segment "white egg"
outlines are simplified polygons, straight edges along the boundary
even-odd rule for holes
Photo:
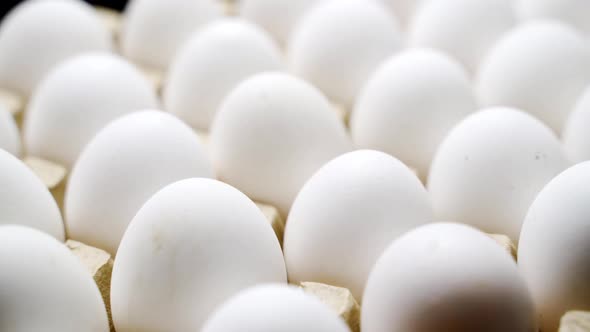
[[[567,310],[590,310],[590,288],[588,284],[590,277],[590,209],[588,203],[590,199],[590,162],[583,162],[572,167],[561,173],[545,186],[536,198],[529,210],[523,225],[518,251],[518,264],[536,303],[543,331],[556,331],[561,317]]]
[[[525,19],[551,18],[560,20],[573,26],[590,36],[590,1],[582,0],[518,0],[517,3],[520,15]]]
[[[209,146],[214,167],[218,177],[239,189],[253,199],[275,205],[285,217],[297,193],[306,180],[327,161],[351,149],[351,143],[344,126],[329,102],[317,89],[300,79],[282,73],[262,73],[254,76],[241,83],[226,97],[212,125]]]
[[[59,163],[69,168],[73,165],[83,148],[101,128],[117,117],[138,110],[158,107],[156,92],[141,72],[122,58],[106,53],[90,53],[69,59],[55,67],[41,82],[32,96],[25,116],[24,137],[27,153]]]
[[[223,99],[239,82],[252,75],[260,72],[278,70],[283,68],[282,57],[278,48],[267,34],[256,26],[245,21],[234,19],[227,19],[211,23],[194,34],[180,51],[171,66],[164,90],[164,98],[166,110],[175,114],[194,127],[207,130]]]
[[[243,17],[259,25],[271,34],[273,37],[281,46],[286,45],[294,29],[301,18],[312,8],[323,0],[242,0],[238,2],[239,10],[239,14]]]
[[[0,148],[18,157],[21,155],[21,140],[19,131],[13,116],[11,113],[7,111],[4,107],[0,107]]]
[[[574,29],[558,22],[544,21],[536,21],[521,25],[504,36],[492,49],[482,64],[477,80],[477,89],[481,102],[488,106],[513,106],[533,114],[559,133],[576,100],[590,82],[590,44]]]
[[[457,125],[440,145],[431,166],[428,182],[428,187],[433,203],[436,216],[440,220],[452,220],[473,225],[486,232],[504,234],[517,241],[526,212],[534,198],[547,182],[569,165],[559,141],[552,131],[538,120],[527,114],[518,110],[509,108],[490,108],[471,115]]]
[[[417,12],[409,29],[409,43],[413,46],[438,48],[459,60],[471,73],[476,71],[482,59],[499,38],[516,24],[516,19],[512,0],[439,0],[426,2]]]
[[[207,23],[221,17],[222,13],[219,4],[212,0],[131,0],[125,9],[123,19],[123,26],[120,38],[122,53],[128,58],[140,64],[162,70],[166,70],[178,50],[192,33]]]
[[[37,176],[22,162],[14,156],[0,148],[0,224],[17,224],[36,228],[49,234],[62,242],[65,238],[63,221],[58,207],[50,192]]]
[[[439,144],[453,126],[467,115],[477,109],[476,101],[467,73],[457,62],[443,54],[433,50],[423,49],[411,49],[394,56],[381,65],[370,78],[360,94],[352,114],[350,123],[353,140],[356,146],[380,150],[395,156],[417,171],[422,178],[426,177],[433,156]]]
[[[528,332],[535,331],[534,309],[530,295],[513,259],[506,251],[486,235],[468,226],[450,223],[437,223],[419,227],[405,234],[394,241],[379,259],[372,271],[365,291],[361,321],[362,332],[404,331],[503,332]]]
[[[172,115],[157,111],[144,111],[130,114],[113,121],[100,131],[86,146],[72,170],[65,193],[65,215],[67,231],[70,238],[115,253],[125,229],[143,203],[157,191],[168,184],[185,178],[212,175],[210,166],[199,138],[190,128]]]
[[[433,220],[433,212],[427,192],[414,173],[398,160],[384,153],[370,150],[360,150],[341,155],[326,164],[307,181],[297,196],[288,217],[284,237],[285,258],[290,282],[312,281],[325,283],[348,288],[357,300],[361,300],[366,281],[373,264],[391,241],[404,232],[414,227]]]
[[[223,332],[246,331],[269,332],[300,332],[304,331],[325,332],[349,332],[350,330],[343,320],[336,315],[331,309],[314,297],[305,293],[300,289],[290,286],[274,284],[253,287],[240,292],[228,300],[213,313],[201,331],[206,332]]]
[[[364,0],[333,0],[320,3],[311,10],[302,18],[294,32],[287,49],[287,54],[292,71],[317,86],[333,101],[345,107],[350,107],[354,101],[357,94],[374,69],[384,60],[401,47],[401,37],[396,19],[380,4]]]
[[[427,2],[427,0],[377,0],[388,8],[398,19],[401,25],[404,30],[410,25],[416,13],[423,4]]]
[[[48,235],[27,227],[12,225],[1,225],[0,230],[0,288],[2,292],[0,299],[0,331],[21,332],[41,331],[48,332],[109,332],[109,327],[105,307],[100,293],[93,279],[86,269],[64,245]]]
[[[163,332],[168,331],[200,331],[201,326],[212,311],[225,300],[242,289],[262,283],[286,282],[286,270],[279,243],[269,223],[258,207],[243,194],[231,186],[215,180],[202,179],[186,179],[172,184],[159,191],[144,204],[134,218],[124,236],[113,269],[111,299],[114,324],[118,332],[139,331]]]
[[[590,160],[590,132],[588,129],[588,125],[590,122],[590,85],[578,100],[565,125],[563,132],[563,140],[565,149],[570,159],[575,162]]]
[[[13,90],[26,96],[30,95],[43,76],[55,65],[71,56],[89,51],[105,51],[111,49],[111,36],[91,7],[82,1],[72,0],[47,0],[43,1],[25,1],[14,9],[4,18],[0,27],[0,87]]]

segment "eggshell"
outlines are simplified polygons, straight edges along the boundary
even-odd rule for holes
[[[30,95],[40,80],[53,66],[71,56],[89,51],[105,51],[111,49],[111,36],[91,7],[82,1],[68,0],[46,0],[44,1],[24,1],[7,15],[0,26],[0,86],[12,90],[26,96]]]
[[[520,14],[523,19],[553,18],[569,24],[590,36],[590,2],[583,0],[517,0],[517,6]]]
[[[502,106],[506,105],[520,108],[533,114],[559,133],[579,96],[590,82],[590,44],[574,29],[558,22],[546,21],[535,21],[521,25],[504,36],[491,50],[482,64],[477,80],[477,89],[481,102],[488,106],[498,105]]]
[[[543,331],[556,331],[561,317],[568,310],[590,310],[590,288],[588,284],[590,277],[590,234],[590,207],[587,203],[590,199],[590,162],[583,162],[564,171],[545,186],[531,205],[523,225],[518,252],[519,259],[518,264],[536,303]]]
[[[305,184],[297,196],[287,219],[284,241],[285,259],[291,282],[312,281],[320,282],[348,288],[360,302],[369,272],[379,256],[392,240],[409,229],[433,220],[433,212],[427,192],[414,173],[398,160],[384,153],[370,150],[359,150],[344,154],[330,161],[317,171]]]
[[[235,188],[215,180],[202,179],[186,179],[172,184],[159,191],[146,202],[134,218],[124,236],[115,262],[112,279],[111,299],[114,322],[117,332],[140,331],[198,331],[210,313],[226,299],[241,290],[261,283],[274,282],[286,283],[286,272],[281,250],[273,231],[262,213],[254,203]]]
[[[468,226],[450,223],[437,223],[419,227],[403,235],[393,242],[380,258],[371,272],[365,292],[361,320],[362,332],[403,331],[442,331],[465,332],[481,331],[492,332],[526,332],[535,331],[534,310],[529,292],[512,258],[488,236]]]
[[[0,148],[18,157],[20,156],[21,152],[21,141],[20,134],[15,121],[13,117],[4,107],[0,107]]]
[[[409,29],[409,42],[412,46],[437,48],[453,56],[464,65],[471,73],[476,71],[482,59],[499,38],[516,24],[517,20],[513,5],[513,0],[439,0],[426,2],[417,12]]]
[[[137,69],[121,57],[105,53],[89,53],[69,59],[55,67],[42,81],[32,96],[25,118],[24,133],[27,153],[57,162],[67,167],[71,167],[84,147],[99,130],[115,118],[131,112],[148,108],[156,108],[158,104],[156,94],[149,82]]]
[[[281,46],[286,45],[294,29],[301,18],[312,8],[323,0],[299,0],[295,1],[291,0],[242,0],[238,3],[239,9],[239,13],[242,17],[251,21],[257,24],[266,30]]]
[[[22,162],[14,156],[0,148],[0,224],[17,224],[32,227],[48,233],[62,242],[65,238],[63,221],[58,207],[50,193],[38,177]]]
[[[123,25],[120,38],[122,53],[128,58],[140,64],[162,70],[166,70],[177,51],[192,33],[207,23],[221,17],[222,13],[221,7],[213,0],[131,0],[127,5],[124,12]]]
[[[44,331],[49,332],[108,332],[109,328],[105,308],[100,294],[91,276],[63,244],[48,235],[28,227],[12,225],[1,225],[0,230],[0,286],[2,293],[0,300],[0,330],[14,332]]]
[[[590,123],[590,85],[577,101],[573,110],[568,117],[563,132],[563,140],[565,149],[570,159],[575,162],[590,160],[590,133],[588,130],[588,123]]]
[[[168,184],[184,178],[212,175],[200,140],[190,128],[172,115],[156,111],[144,111],[130,114],[113,121],[100,131],[86,146],[72,170],[65,193],[65,211],[67,232],[70,238],[108,251],[112,254],[116,253],[121,238],[130,221],[145,201],[161,188]]]
[[[533,117],[516,109],[506,108],[489,108],[471,115],[457,125],[440,145],[431,166],[428,183],[428,187],[434,206],[435,214],[439,220],[453,220],[473,225],[486,232],[504,234],[517,242],[520,229],[528,208],[537,194],[549,180],[567,167],[569,163],[558,140],[549,128]]]
[[[320,332],[346,332],[350,331],[344,322],[331,310],[314,297],[306,294],[301,290],[291,286],[270,284],[250,288],[240,292],[228,300],[213,313],[201,331],[206,332],[254,331],[263,332],[273,332],[277,331],[288,332],[313,331]]]
[[[351,106],[357,94],[369,76],[378,64],[401,47],[401,37],[396,19],[383,7],[379,3],[363,0],[331,0],[320,3],[311,10],[302,18],[294,32],[287,49],[287,54],[291,70],[296,74],[306,79],[322,90],[331,100],[345,107]]]
[[[297,193],[306,180],[327,161],[351,149],[351,143],[342,123],[326,98],[316,89],[306,82],[286,74],[276,73],[263,73],[254,76],[239,84],[225,99],[211,127],[210,148],[213,164],[219,178],[241,190],[253,199],[275,205],[285,217]]]
[[[475,97],[467,73],[456,61],[437,51],[425,49],[412,49],[393,56],[379,67],[370,78],[359,96],[350,121],[353,140],[356,146],[381,150],[397,157],[416,170],[422,178],[426,177],[432,159],[438,145],[454,125],[477,108]]]
[[[425,4],[428,0],[377,0],[380,2],[390,10],[394,16],[396,16],[400,23],[401,27],[405,30],[410,24],[419,8]]]
[[[256,26],[243,20],[233,19],[225,19],[207,25],[192,36],[173,61],[164,91],[164,98],[167,111],[174,113],[192,126],[201,129],[208,129],[223,99],[239,82],[256,73],[265,71],[280,70],[283,66],[279,49],[265,32]]]

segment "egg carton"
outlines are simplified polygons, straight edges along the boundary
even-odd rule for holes
[[[110,278],[113,266],[113,260],[110,254],[102,250],[69,239],[65,244],[80,260],[89,270],[98,286],[106,306],[111,331],[115,331],[109,306],[110,300]],[[359,323],[361,307],[348,289],[314,282],[301,282],[298,286],[308,293],[314,295],[329,307],[336,311],[341,318],[346,321],[353,332],[360,331]],[[42,180],[57,201],[59,206],[63,210],[63,199],[68,173],[66,168],[53,162],[32,156],[27,156],[23,160]],[[563,316],[559,332],[590,332],[590,312],[576,311],[570,311]],[[22,114],[26,103],[25,99],[9,91],[0,91],[0,104],[5,105],[15,117],[17,123],[22,124]],[[256,203],[267,218],[282,246],[282,242],[285,223],[277,209],[269,204]],[[99,14],[113,35],[114,40],[118,42],[121,26],[121,14],[113,10],[102,8],[97,8]],[[165,83],[163,73],[148,67],[138,65],[154,85],[159,92]],[[488,234],[492,238],[516,259],[517,250],[515,245],[508,236],[500,234]],[[235,16],[237,8],[237,0],[220,0],[227,13]],[[342,119],[346,122],[348,112],[342,107],[335,105],[334,109],[340,114]],[[208,134],[200,131],[199,135],[206,142]]]

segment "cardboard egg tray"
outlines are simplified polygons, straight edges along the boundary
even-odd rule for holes
[[[92,275],[102,295],[108,315],[111,332],[115,331],[111,316],[110,303],[110,288],[113,259],[109,253],[73,240],[67,240],[65,244],[89,271]],[[332,309],[347,323],[353,332],[360,332],[360,306],[348,289],[314,282],[303,282],[298,285],[306,292],[315,296]],[[65,186],[67,181],[68,173],[65,167],[56,163],[33,156],[25,156],[23,160],[39,177],[53,195],[62,212]],[[590,312],[578,311],[569,311],[562,317],[559,332],[590,332]],[[0,105],[4,106],[14,117],[18,125],[22,129],[22,115],[26,105],[26,99],[10,91],[0,90]],[[285,222],[276,208],[267,204],[256,202],[257,205],[266,217],[271,225],[281,245],[283,237]],[[111,9],[97,7],[98,13],[111,32],[116,45],[119,39],[121,27],[121,14]],[[516,260],[517,248],[508,236],[500,234],[488,234]],[[142,70],[159,93],[164,83],[164,75],[156,70],[137,65]],[[219,0],[226,14],[235,16],[237,9],[237,0]],[[335,104],[335,109],[343,121],[347,122],[347,111]],[[197,132],[203,141],[207,142],[207,133]]]

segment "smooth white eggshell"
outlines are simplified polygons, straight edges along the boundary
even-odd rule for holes
[[[111,296],[113,319],[118,332],[139,331],[198,331],[210,313],[226,299],[241,290],[261,283],[286,282],[286,271],[280,245],[269,223],[258,207],[243,194],[231,186],[215,180],[202,179],[186,179],[172,184],[159,191],[145,203],[134,218],[124,236],[113,269]]]
[[[2,293],[0,300],[0,331],[21,332],[41,331],[50,332],[109,332],[109,326],[105,307],[100,293],[90,273],[64,245],[48,235],[28,227],[12,225],[1,225],[0,230],[0,287]]]
[[[475,96],[466,72],[456,61],[437,51],[425,49],[412,49],[395,55],[380,66],[371,77],[360,94],[352,114],[350,124],[353,140],[356,146],[384,151],[398,158],[417,171],[422,178],[426,177],[433,156],[439,144],[453,126],[466,116],[477,109]]]
[[[312,9],[300,20],[286,49],[291,71],[304,78],[319,88],[333,101],[345,107],[350,107],[354,101],[357,94],[376,66],[401,47],[401,37],[396,19],[379,3],[363,0],[333,0],[320,3]]]
[[[0,150],[0,224],[17,224],[36,228],[49,234],[61,241],[65,241],[64,226],[60,211],[54,199],[47,188],[28,166],[11,154],[1,149]]]
[[[563,132],[563,141],[566,152],[571,160],[575,162],[590,160],[590,131],[588,125],[590,122],[590,85],[578,100],[565,125]]]
[[[522,18],[527,19],[550,18],[557,19],[565,23],[571,24],[582,32],[590,36],[590,1],[582,0],[517,0],[517,7]]]
[[[378,260],[370,275],[365,292],[361,319],[362,331],[367,332],[400,331],[442,331],[465,332],[481,331],[492,332],[526,332],[535,331],[534,309],[530,295],[513,259],[506,251],[485,234],[465,225],[449,223],[436,223],[419,227],[405,234],[394,241]]]
[[[281,45],[285,45],[288,41],[294,29],[301,18],[312,8],[322,0],[242,0],[238,2],[239,10],[239,14],[244,18],[256,23],[270,33],[275,40]]]
[[[427,191],[412,171],[394,157],[381,152],[366,150],[358,150],[337,157],[320,168],[305,184],[297,196],[288,217],[284,237],[285,258],[291,282],[312,281],[325,283],[348,288],[360,302],[369,272],[379,256],[392,240],[407,230],[433,220],[433,213]]]
[[[0,148],[18,157],[20,156],[21,152],[21,140],[19,131],[15,121],[13,115],[9,112],[3,107],[0,107]]]
[[[560,132],[577,99],[590,82],[590,44],[573,28],[555,21],[534,21],[521,25],[505,35],[491,50],[481,66],[477,79],[477,88],[480,101],[487,106],[512,106],[531,113],[546,123],[556,132]]]
[[[157,111],[144,111],[126,115],[112,122],[100,131],[87,145],[72,169],[65,193],[65,215],[67,231],[70,238],[115,253],[125,229],[143,203],[157,191],[168,184],[189,177],[212,176],[210,166],[199,138],[189,127],[172,115]]]
[[[590,278],[590,204],[590,162],[583,162],[572,167],[561,173],[545,186],[536,198],[529,210],[523,225],[518,250],[518,264],[536,303],[543,331],[556,331],[561,317],[568,310],[590,310],[590,287],[587,282]]]
[[[82,1],[72,0],[47,0],[43,1],[27,1],[23,2],[9,13],[2,21],[0,28],[0,87],[13,90],[26,96],[30,95],[38,83],[49,70],[58,63],[74,55],[89,51],[106,51],[111,49],[111,36],[97,15],[89,5]]]
[[[430,169],[428,184],[436,215],[439,220],[452,220],[473,225],[486,232],[506,234],[514,241],[518,240],[520,229],[528,208],[537,194],[547,182],[569,165],[559,141],[550,129],[538,120],[527,114],[518,110],[509,108],[490,108],[478,112],[466,118],[454,128],[440,145]]]
[[[225,99],[211,127],[209,146],[214,167],[219,178],[246,193],[250,198],[275,205],[285,217],[297,193],[306,180],[327,161],[351,149],[351,143],[344,126],[329,102],[318,90],[304,81],[286,74],[276,73],[263,73],[254,76],[239,84]]]
[[[206,24],[220,17],[222,13],[219,4],[212,0],[132,0],[127,5],[124,12],[120,43],[122,52],[126,57],[140,64],[162,70],[166,70],[178,50],[192,33]]]
[[[135,111],[158,107],[157,95],[152,86],[142,73],[124,59],[107,53],[89,53],[69,59],[55,67],[41,82],[32,96],[25,116],[24,137],[27,153],[59,163],[67,167],[71,167],[84,147],[100,129],[117,117]]]
[[[278,48],[269,35],[258,27],[243,20],[231,19],[225,19],[210,24],[200,30],[191,37],[180,51],[171,66],[164,90],[164,98],[166,110],[175,114],[194,127],[207,130],[224,97],[239,83],[246,78],[259,72],[279,70],[283,68],[282,57]]]
[[[407,28],[410,24],[419,8],[425,3],[431,0],[377,0],[389,9],[396,17],[399,21],[403,29]]]
[[[326,332],[349,332],[350,330],[341,318],[337,316],[335,312],[313,296],[305,293],[301,289],[291,286],[270,284],[253,287],[240,292],[228,300],[213,313],[201,331],[206,332],[252,331],[263,332],[299,332],[303,331]]]
[[[409,29],[408,43],[413,46],[438,48],[454,57],[464,65],[470,72],[474,72],[483,58],[499,38],[516,24],[516,16],[513,6],[513,0],[439,0],[426,2],[417,12]]]

